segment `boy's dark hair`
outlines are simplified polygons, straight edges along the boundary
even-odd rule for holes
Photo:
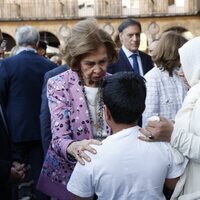
[[[107,107],[109,110],[111,114],[113,119],[116,123],[129,124],[135,123],[141,116],[145,108],[146,89],[145,80],[144,78],[137,74],[133,72],[120,72],[106,78],[103,83],[103,97],[104,103]]]
[[[130,26],[138,26],[141,32],[142,30],[141,25],[139,21],[133,19],[127,18],[129,19],[126,19],[123,21],[122,22],[119,26],[118,29],[119,33],[123,32],[123,30]]]

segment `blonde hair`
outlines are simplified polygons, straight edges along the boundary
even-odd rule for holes
[[[155,49],[152,54],[152,59],[157,66],[158,67],[162,70],[164,70],[168,71],[170,76],[172,76],[173,72],[173,71],[175,68],[180,66],[180,59],[179,55],[178,50],[183,44],[187,42],[187,39],[185,38],[181,35],[176,32],[172,31],[169,31],[162,34]]]
[[[98,27],[97,21],[93,18],[88,18],[77,23],[71,30],[67,38],[66,39],[66,46],[65,51],[66,55],[65,58],[67,63],[70,67],[71,69],[79,71],[80,67],[80,62],[83,57],[90,52],[96,50],[101,46],[103,45],[106,47],[108,56],[108,60],[109,64],[114,62],[117,58],[117,53],[115,49],[115,44],[114,42],[108,33]]]

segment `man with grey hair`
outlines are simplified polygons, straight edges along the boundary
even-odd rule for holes
[[[14,158],[26,164],[28,170],[23,184],[17,188],[27,187],[23,190],[19,188],[16,199],[28,198],[41,200],[46,198],[42,194],[35,190],[35,186],[37,182],[42,164],[44,155],[42,150],[39,115],[40,111],[41,97],[44,74],[50,70],[56,68],[56,65],[50,61],[38,55],[36,49],[37,43],[39,40],[39,33],[33,26],[22,26],[17,29],[16,36],[16,40],[17,44],[20,48],[16,55],[2,61],[0,69],[0,101],[6,112],[6,116],[5,117],[8,125],[8,129],[13,145],[15,151]]]

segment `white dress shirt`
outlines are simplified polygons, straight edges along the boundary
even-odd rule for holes
[[[134,70],[133,61],[133,60],[131,56],[133,53],[134,52],[129,51],[123,44],[122,49],[123,50],[131,65]],[[141,59],[139,54],[138,52],[137,60],[139,67],[140,75],[143,76],[144,74],[143,70],[142,65]]]

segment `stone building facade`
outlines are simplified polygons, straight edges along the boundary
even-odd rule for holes
[[[186,37],[191,38],[200,35],[200,0],[1,0],[0,15],[0,29],[2,30],[4,38],[8,41],[8,52],[15,44],[15,32],[18,27],[26,24],[34,26],[40,31],[41,38],[47,41],[50,46],[58,47],[64,45],[65,38],[74,24],[78,21],[87,17],[93,17],[97,18],[99,25],[107,31],[117,43],[120,47],[117,28],[122,20],[128,17],[136,19],[140,21],[142,25],[142,38],[141,49],[145,50],[151,41],[159,37],[162,32],[172,29],[183,33]]]

